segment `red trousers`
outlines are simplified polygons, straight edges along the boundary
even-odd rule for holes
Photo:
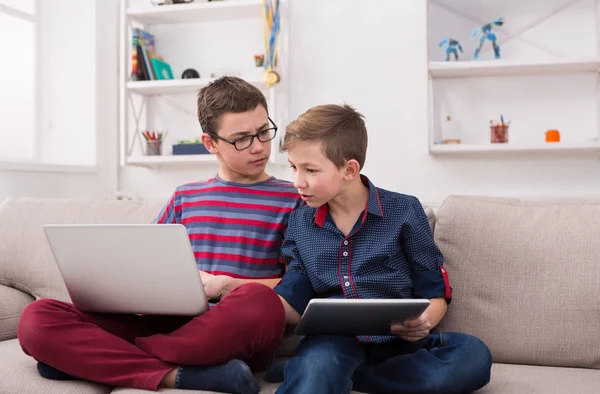
[[[264,370],[270,357],[275,351],[283,336],[285,325],[285,313],[280,300],[273,290],[262,284],[250,283],[238,287],[221,300],[217,305],[198,317],[149,316],[84,313],[68,303],[50,299],[40,299],[27,306],[21,316],[17,333],[20,344],[25,353],[38,360],[78,378],[105,384],[151,390],[157,390],[162,379],[171,370],[179,365],[208,366],[222,364],[234,359],[244,360],[255,371]]]

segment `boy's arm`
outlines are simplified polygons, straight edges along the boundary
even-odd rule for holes
[[[269,279],[244,279],[234,278],[227,275],[215,275],[199,270],[206,295],[210,299],[217,299],[225,296],[234,289],[239,286],[246,283],[261,283],[273,289],[282,279],[281,278]]]
[[[153,221],[153,224],[168,224],[181,223],[181,210],[175,208],[180,204],[180,198],[178,193],[178,189],[176,189],[167,202],[162,208],[161,210]]]
[[[312,285],[308,277],[305,273],[294,270],[288,270],[278,286],[274,289],[281,299],[286,315],[286,324],[295,325],[299,323],[301,316],[309,302],[315,295]]]
[[[249,283],[260,283],[265,285],[271,288],[274,288],[281,280],[281,278],[275,278],[273,279],[235,279],[235,283],[237,283],[236,287],[242,284]]]
[[[449,282],[446,270],[443,266],[443,255],[435,243],[431,229],[424,210],[417,198],[413,197],[408,209],[410,210],[402,231],[400,242],[411,268],[412,279],[413,283],[413,291],[415,298],[424,298],[429,299],[442,298],[449,304],[452,298],[452,289]]]
[[[240,285],[248,283],[261,283],[273,289],[281,280],[281,278],[267,279],[245,279],[235,278],[225,275],[214,275],[200,270],[201,277],[204,284],[222,290],[223,295],[228,293]],[[216,295],[209,294],[209,297]],[[207,289],[207,294],[211,292]]]
[[[443,255],[435,243],[431,229],[425,213],[418,199],[414,198],[411,202],[409,215],[402,232],[401,241],[403,249],[410,264],[413,283],[413,293],[416,298],[425,298],[430,300],[430,305],[419,318],[392,325],[391,332],[408,341],[417,341],[429,335],[429,331],[440,323],[446,312],[447,306],[451,301],[452,290],[449,283],[446,271],[443,265]]]
[[[295,242],[295,231],[302,230],[301,226],[295,225],[295,216],[293,212],[288,222],[288,226],[285,232],[281,250],[282,259],[287,268],[284,276],[279,284],[274,289],[281,299],[286,315],[286,324],[295,325],[299,323],[301,316],[310,300],[316,296]]]

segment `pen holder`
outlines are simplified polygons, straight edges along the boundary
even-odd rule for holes
[[[162,155],[162,141],[160,140],[148,140],[150,141],[146,141],[146,155],[149,156],[158,156]]]
[[[491,138],[491,143],[508,143],[509,139],[508,130],[509,132],[509,126],[506,124],[499,124],[497,125],[492,125],[490,126]]]

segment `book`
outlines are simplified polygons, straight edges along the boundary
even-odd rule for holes
[[[137,43],[136,48],[138,63],[138,68],[139,70],[138,75],[138,79],[136,80],[151,80],[151,72],[148,68],[146,63],[144,60],[144,50],[142,46],[138,44]]]
[[[138,51],[138,45],[141,45],[151,52],[155,52],[155,39],[154,35],[139,28],[132,28],[132,48],[131,71],[131,80],[145,80],[143,69],[140,64],[144,61],[144,58],[139,55],[143,54]],[[148,62],[148,67],[150,66]]]
[[[174,79],[173,74],[171,68],[169,64],[163,61],[156,58],[152,58],[151,60],[154,70],[154,74],[157,80],[163,80]]]

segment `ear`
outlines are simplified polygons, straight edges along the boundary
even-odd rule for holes
[[[353,159],[351,159],[346,162],[343,169],[344,173],[344,179],[349,181],[355,179],[355,178],[360,176],[360,165],[357,160]]]
[[[202,133],[201,138],[202,142],[207,150],[212,154],[219,154],[216,142],[212,139],[210,135],[206,133]]]

